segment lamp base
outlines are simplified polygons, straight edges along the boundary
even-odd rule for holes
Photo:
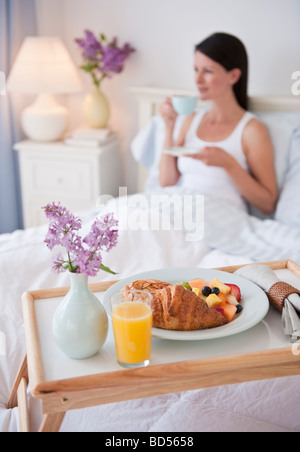
[[[49,94],[40,94],[34,103],[23,111],[21,121],[23,129],[28,138],[34,141],[56,141],[62,138],[63,135],[66,130],[68,122],[68,112],[66,108],[59,104],[53,96]]]

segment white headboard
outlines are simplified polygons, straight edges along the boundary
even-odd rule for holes
[[[166,97],[170,97],[175,94],[179,95],[198,96],[197,91],[189,89],[168,88],[147,86],[145,87],[133,87],[129,88],[129,92],[133,94],[137,99],[139,106],[139,129],[142,129],[150,120],[154,115],[158,114],[158,110],[159,106]],[[294,96],[249,96],[249,111],[262,112],[274,111],[283,112],[300,112],[300,97]],[[139,191],[143,191],[144,184],[147,176],[147,172],[142,166],[139,171],[138,182]],[[199,100],[198,107],[200,108],[208,104]]]

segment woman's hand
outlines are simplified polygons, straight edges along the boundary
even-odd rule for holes
[[[176,119],[178,115],[174,108],[173,109],[171,98],[166,98],[164,102],[160,105],[159,112],[163,119],[167,127],[174,127]]]
[[[208,146],[201,149],[198,154],[190,155],[186,156],[202,161],[205,165],[210,166],[214,166],[221,167],[227,170],[236,162],[234,158],[224,150],[220,148],[216,147],[208,147]]]
[[[177,158],[173,156],[169,155],[163,153],[161,157],[160,163],[159,180],[161,186],[163,187],[176,185],[179,179],[180,175],[177,165]],[[160,106],[159,111],[165,123],[165,137],[163,145],[163,149],[174,146],[174,140],[173,136],[176,119],[178,115],[174,109],[172,105],[171,98],[167,98]]]

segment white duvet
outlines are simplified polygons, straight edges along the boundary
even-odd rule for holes
[[[257,382],[201,390],[103,406],[67,413],[61,431],[145,432],[260,431],[300,431],[300,376],[269,381]],[[218,267],[288,257],[300,262],[299,248],[300,240],[300,230],[291,228],[268,221],[264,223],[243,213],[238,216],[230,207],[211,201],[208,206],[204,231],[204,241],[186,241],[186,231],[120,230],[119,245],[105,259],[104,263],[119,272],[118,279],[146,270],[168,267]],[[23,322],[21,304],[21,294],[27,290],[34,290],[69,285],[68,274],[56,275],[50,272],[50,253],[43,241],[48,227],[43,226],[0,236],[0,338],[5,338],[5,351],[0,346],[0,431],[15,432],[18,428],[17,410],[7,410],[5,405],[16,374],[25,352]],[[28,395],[30,406],[31,428],[37,429],[41,419],[39,404]],[[91,223],[98,211],[85,212],[87,224]],[[93,281],[112,279],[108,274],[100,273]],[[104,209],[110,209],[110,202]]]

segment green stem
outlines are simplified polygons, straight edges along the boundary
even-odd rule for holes
[[[100,83],[97,78],[95,74],[92,72],[91,74],[92,76],[94,85],[98,88],[99,88],[100,84]]]
[[[102,74],[100,78],[98,80],[96,74],[92,72],[91,74],[92,76],[94,85],[98,88],[99,88],[102,82],[106,77],[106,74]]]
[[[72,272],[74,272],[74,267],[73,269],[72,263],[69,252],[67,253],[68,255],[68,261],[70,272],[74,273]]]
[[[105,73],[103,74],[102,75],[99,81],[99,83],[100,85],[102,81],[106,78],[106,74]]]

